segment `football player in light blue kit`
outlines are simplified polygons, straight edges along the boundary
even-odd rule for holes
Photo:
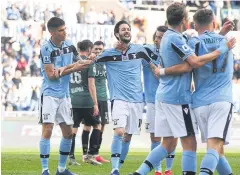
[[[71,42],[66,40],[66,30],[65,23],[61,18],[53,17],[48,21],[47,25],[48,29],[51,34],[51,39],[45,42],[41,47],[40,53],[41,61],[41,72],[43,76],[43,81],[41,90],[42,96],[41,96],[40,119],[39,123],[43,124],[42,125],[42,134],[40,142],[40,156],[42,168],[42,175],[49,175],[48,164],[50,152],[50,140],[54,123],[59,124],[62,131],[63,135],[60,145],[59,152],[59,160],[56,175],[74,175],[70,171],[66,169],[66,163],[67,159],[71,146],[72,131],[71,126],[73,122],[71,114],[71,103],[69,97],[69,87],[70,73],[80,70],[93,62],[90,60],[82,62],[80,61],[72,65],[73,58],[78,55],[76,49]]]
[[[232,111],[232,87],[233,65],[233,55],[231,51],[227,51],[229,52],[222,54],[215,60],[206,64],[200,68],[194,69],[194,74],[195,90],[192,96],[192,107],[198,123],[201,133],[202,141],[207,143],[207,152],[202,160],[200,168],[200,175],[212,175],[216,169],[220,175],[232,175],[232,170],[227,160],[224,156],[224,149],[223,145],[229,143],[229,138],[231,125]],[[215,25],[213,12],[208,9],[199,9],[194,15],[195,28],[198,32],[199,36],[189,40],[189,46],[195,51],[197,55],[204,55],[219,47],[220,43],[226,42],[225,37],[214,32]]]
[[[131,175],[145,175],[153,169],[159,162],[165,158],[176,148],[177,142],[176,138],[180,138],[183,147],[182,160],[182,175],[196,175],[196,140],[195,135],[197,132],[197,125],[195,117],[189,106],[191,102],[191,93],[190,89],[191,85],[191,74],[187,68],[184,74],[172,76],[168,75],[168,68],[180,64],[184,64],[194,68],[200,67],[209,62],[215,59],[220,55],[226,53],[232,46],[232,40],[223,43],[214,51],[205,55],[200,56],[196,56],[194,52],[187,44],[186,40],[181,33],[182,32],[182,28],[188,21],[188,14],[185,7],[182,3],[175,2],[167,8],[167,18],[169,26],[162,39],[160,49],[160,54],[162,57],[162,63],[164,67],[159,70],[161,76],[165,74],[167,75],[161,77],[159,86],[157,92],[155,106],[156,111],[155,136],[158,137],[163,137],[162,144],[158,146],[149,154],[147,158],[137,171]]]
[[[146,118],[145,129],[147,133],[150,133],[151,143],[151,150],[152,150],[159,145],[160,145],[161,137],[155,137],[154,133],[155,131],[155,98],[157,89],[159,84],[159,80],[153,73],[151,69],[148,65],[144,59],[143,64],[144,88],[145,100],[147,104],[147,111]],[[167,30],[167,26],[159,26],[155,32],[153,36],[153,38],[154,44],[148,45],[144,45],[144,47],[155,65],[159,65],[161,61],[159,51],[160,47],[160,43],[163,35]],[[175,156],[173,151],[166,159],[166,169],[164,173],[164,175],[172,175],[172,173],[171,169],[173,164],[174,156]],[[155,175],[162,175],[161,161],[159,164],[155,169]]]
[[[106,69],[108,82],[110,97],[112,104],[112,117],[114,129],[114,135],[111,150],[111,158],[112,168],[111,175],[119,175],[120,160],[124,161],[128,152],[132,134],[139,134],[141,126],[142,119],[143,105],[143,94],[141,78],[142,64],[142,60],[145,59],[149,64],[151,60],[147,55],[146,51],[143,46],[130,43],[131,37],[131,29],[129,24],[125,21],[119,21],[115,26],[114,31],[115,37],[127,47],[124,51],[120,51],[115,49],[107,49],[101,54],[97,57],[97,63],[103,63],[106,65]]]

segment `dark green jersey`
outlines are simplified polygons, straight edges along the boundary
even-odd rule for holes
[[[70,93],[72,105],[73,108],[90,108],[94,106],[94,104],[89,91],[88,80],[88,78],[93,77],[95,77],[95,65],[90,65],[89,67],[82,70],[78,72],[75,72],[71,74],[70,85]]]
[[[100,101],[107,101],[107,95],[106,78],[106,71],[105,66],[100,64],[96,64],[95,67],[96,65],[95,83],[97,92],[97,100]]]

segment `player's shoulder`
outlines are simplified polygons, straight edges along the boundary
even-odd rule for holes
[[[47,40],[43,42],[41,46],[41,50],[40,48],[41,52],[42,53],[48,53],[49,51],[49,54],[52,50],[51,43],[50,45],[49,40],[48,42]]]
[[[64,44],[68,46],[72,46],[73,45],[72,41],[68,40],[66,40],[65,39]]]
[[[144,44],[143,46],[144,48],[148,48],[152,50],[153,48],[154,50],[155,46],[154,44]]]

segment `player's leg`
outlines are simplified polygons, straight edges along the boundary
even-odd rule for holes
[[[60,143],[59,152],[59,157],[58,166],[57,170],[56,175],[75,175],[66,169],[66,162],[70,152],[72,143],[72,128],[73,122],[71,114],[71,104],[70,99],[66,98],[60,100],[60,104],[57,111],[56,118],[56,123],[60,126],[62,133],[63,136]]]
[[[76,163],[75,154],[74,156],[75,150],[75,141],[76,135],[78,131],[78,127],[79,127],[82,120],[81,111],[81,109],[79,108],[74,108],[72,109],[73,111],[72,110],[73,116],[73,120],[74,122],[72,130],[72,143],[70,152],[69,157],[70,158],[69,165],[80,165],[77,161]]]
[[[207,152],[202,160],[200,168],[200,175],[206,175],[214,173],[215,169],[216,169],[219,162],[224,143],[227,144],[229,141],[229,133],[228,131],[231,124],[232,112],[232,104],[228,102],[219,102],[209,105],[209,110],[207,136],[207,145],[208,147]]]
[[[112,168],[111,175],[119,175],[119,170],[118,166],[119,166],[120,157],[122,149],[122,144],[123,136],[125,132],[125,128],[127,124],[127,119],[129,115],[128,104],[127,102],[120,100],[115,100],[111,102],[112,113],[112,117],[114,133],[113,139],[111,147],[111,160]]]
[[[141,165],[136,172],[131,175],[145,175],[148,173],[159,164],[159,162],[166,158],[175,148],[177,143],[177,139],[174,138],[170,127],[167,118],[168,117],[164,112],[163,107],[163,103],[156,101],[155,106],[156,111],[155,126],[155,137],[163,137],[162,143],[156,147],[156,148],[151,151],[145,160]]]
[[[155,134],[154,133],[150,133],[151,145],[151,151],[161,144],[161,137],[155,137]],[[155,175],[162,175],[162,171],[161,160],[158,165],[157,164],[155,168],[154,166],[155,171]]]
[[[99,140],[99,144],[97,152],[96,160],[99,162],[105,163],[109,163],[110,161],[103,158],[103,157],[99,155],[99,150],[101,146],[102,142],[102,138],[106,123],[107,124],[109,124],[108,108],[108,104],[107,101],[98,101],[99,111],[101,119],[101,128]]]
[[[150,134],[151,144],[151,151],[159,145],[160,145],[161,137],[155,137],[155,133],[154,135],[155,129],[155,104],[153,103],[147,103],[147,108],[146,119],[145,128],[146,132]],[[157,175],[161,175],[162,171],[161,162],[158,163],[160,164],[155,167],[155,174]]]
[[[216,169],[219,174],[220,175],[232,175],[232,169],[228,161],[224,155],[224,147],[222,147],[219,155],[219,161]]]
[[[89,146],[89,135],[91,131],[91,126],[87,126],[85,120],[83,120],[84,125],[82,133],[82,151],[83,153],[82,158],[83,162],[84,162],[87,155],[88,150]]]
[[[93,130],[90,137],[90,140],[88,153],[86,161],[88,163],[90,163],[94,165],[101,165],[101,163],[97,161],[96,162],[96,157],[98,150],[100,134],[100,122],[101,124],[100,117],[98,116],[92,116],[93,112],[93,108],[90,112],[89,110],[89,114],[91,114],[91,116],[89,115],[88,119],[85,118],[86,125],[89,126],[93,126]]]
[[[123,139],[122,144],[122,148],[120,157],[119,168],[119,170],[122,166],[123,165],[128,153],[131,140],[132,136],[132,134],[125,133]]]
[[[198,132],[197,128],[197,124],[195,116],[191,109],[190,110],[189,105],[171,105],[167,112],[170,112],[170,108],[175,114],[173,119],[169,118],[169,121],[174,120],[178,121],[176,126],[172,125],[171,126],[175,137],[179,137],[181,141],[183,149],[182,158],[182,171],[184,175],[195,175],[197,170],[197,159],[196,154],[197,144],[195,134],[199,133]]]
[[[143,103],[127,103],[129,111],[129,116],[127,119],[127,123],[125,132],[122,144],[121,156],[120,157],[119,167],[120,169],[125,160],[129,151],[129,147],[131,142],[132,135],[134,134],[139,135],[140,133],[142,121],[143,105]]]
[[[40,100],[40,110],[39,123],[42,124],[42,135],[40,141],[39,148],[40,146],[40,156],[42,168],[42,174],[44,175],[48,175],[49,173],[48,169],[49,169],[48,165],[50,152],[50,140],[52,133],[54,123],[56,114],[56,112],[58,105],[56,101],[55,102],[55,98],[47,96],[42,96]]]

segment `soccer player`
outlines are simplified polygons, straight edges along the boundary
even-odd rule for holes
[[[70,153],[70,160],[69,165],[80,165],[76,161],[74,156],[75,146],[75,139],[79,126],[84,118],[85,126],[93,126],[93,130],[90,137],[90,145],[88,149],[88,140],[89,132],[84,130],[82,134],[82,140],[84,160],[85,162],[90,163],[94,165],[102,164],[96,161],[94,155],[98,154],[97,153],[97,148],[99,144],[100,130],[100,121],[98,105],[96,92],[95,81],[95,75],[96,71],[94,65],[92,65],[87,68],[75,73],[71,74],[70,87],[70,92],[73,110],[73,119],[74,123],[73,126],[73,130],[72,145]],[[82,59],[86,60],[91,53],[93,47],[93,43],[89,40],[84,40],[78,43],[79,54]],[[86,136],[86,131],[88,133]],[[77,61],[79,60],[74,60]]]
[[[109,122],[108,115],[107,95],[106,80],[106,71],[103,65],[99,64],[96,64],[95,67],[96,72],[95,73],[95,85],[96,87],[98,104],[99,114],[101,118],[101,130],[99,138],[99,145],[96,152],[96,156],[95,154],[94,156],[96,160],[97,161],[101,163],[106,163],[110,162],[99,155],[99,151],[102,140],[102,136],[105,124]],[[88,149],[89,135],[89,134],[91,130],[91,126],[88,126],[83,122],[84,125],[82,137],[83,139],[82,144],[83,142],[83,148],[84,146],[86,151]],[[94,44],[92,51],[95,55],[99,55],[103,50],[104,48],[104,43],[101,41],[96,41]],[[86,155],[87,154],[83,155],[83,161],[85,161],[85,157]]]
[[[148,63],[152,60],[148,57],[144,48],[140,45],[131,44],[131,28],[129,24],[125,21],[119,21],[115,26],[114,30],[114,34],[116,38],[126,46],[126,48],[123,52],[116,49],[107,49],[101,54],[97,57],[97,64],[103,63],[106,67],[107,77],[110,95],[112,110],[112,118],[113,122],[114,132],[113,140],[111,148],[111,158],[112,168],[111,175],[119,175],[119,167],[120,155],[122,160],[124,160],[127,154],[132,134],[139,134],[141,126],[142,119],[143,103],[143,95],[141,79],[141,71],[142,59],[146,59]]]
[[[42,168],[42,175],[49,175],[48,164],[50,152],[50,140],[54,123],[59,124],[62,131],[63,136],[60,144],[59,155],[59,160],[56,175],[74,175],[70,171],[66,169],[66,163],[69,152],[71,147],[72,141],[72,133],[71,126],[73,123],[71,115],[71,103],[69,97],[69,85],[70,73],[80,70],[85,67],[93,61],[87,61],[87,59],[84,63],[81,60],[73,64],[72,63],[73,58],[78,56],[76,49],[71,42],[66,40],[66,31],[65,22],[61,19],[56,17],[52,17],[47,23],[47,27],[52,37],[41,46],[40,54],[41,58],[41,72],[43,76],[43,81],[41,90],[41,94],[40,121],[38,122],[42,124],[42,134],[40,142],[40,156]]]
[[[169,70],[173,65],[184,64],[194,68],[200,67],[207,63],[212,61],[222,54],[226,53],[233,45],[235,41],[233,40],[221,43],[218,48],[212,52],[205,55],[196,56],[194,52],[187,44],[186,40],[181,33],[183,27],[188,21],[188,14],[183,3],[175,2],[168,7],[167,10],[168,31],[164,33],[161,43],[160,50],[160,54],[162,57],[162,64],[164,68],[158,69],[161,76],[167,74],[167,76],[162,76],[157,91],[155,107],[156,110],[155,137],[163,137],[162,144],[158,146],[149,154],[147,158],[137,171],[132,175],[145,175],[153,169],[159,162],[165,158],[176,148],[177,142],[176,138],[180,138],[183,147],[182,160],[182,171],[183,175],[196,175],[196,140],[195,135],[197,132],[197,123],[192,111],[189,107],[191,100],[191,93],[190,89],[191,83],[191,74],[188,70],[180,75],[174,75],[176,76],[169,75]]]
[[[149,66],[143,60],[143,65],[144,87],[145,101],[147,104],[147,110],[145,128],[147,133],[150,133],[151,143],[151,150],[152,150],[159,145],[160,145],[161,137],[155,137],[154,133],[155,131],[155,97],[158,85],[159,85],[159,80],[153,73]],[[144,45],[144,47],[147,51],[148,55],[151,57],[154,64],[159,65],[161,61],[159,53],[160,45],[161,40],[163,35],[167,30],[167,26],[159,26],[155,32],[153,36],[153,38],[154,44],[150,45]],[[167,158],[166,159],[166,169],[164,173],[166,175],[172,175],[172,171],[171,170],[174,158],[174,151],[173,153],[169,154]],[[160,164],[155,167],[155,175],[162,175],[161,162],[158,163]]]
[[[229,52],[222,54],[214,61],[194,70],[195,91],[192,96],[192,107],[198,123],[201,133],[202,141],[207,144],[207,152],[202,160],[200,168],[200,175],[212,175],[216,169],[220,175],[232,175],[232,170],[227,160],[224,155],[224,144],[229,144],[229,128],[231,128],[232,108],[232,87],[233,65],[233,55],[231,51],[227,51]],[[215,24],[213,10],[205,9],[200,9],[193,16],[195,27],[199,35],[189,40],[189,45],[195,51],[197,55],[204,55],[216,49],[222,42],[226,42],[225,37],[214,32]]]
[[[98,155],[99,154],[99,150],[101,146],[102,140],[103,139],[102,137],[104,130],[106,124],[109,124],[108,105],[107,99],[108,100],[107,94],[106,75],[106,70],[105,66],[100,64],[96,64],[95,85],[96,83],[97,96],[99,112],[99,114],[101,118],[101,129],[99,141],[99,145],[97,153],[96,160],[103,163],[109,163],[110,161],[103,158],[102,156]],[[105,44],[101,41],[96,41],[94,44],[94,46],[92,52],[97,56],[103,52]]]

